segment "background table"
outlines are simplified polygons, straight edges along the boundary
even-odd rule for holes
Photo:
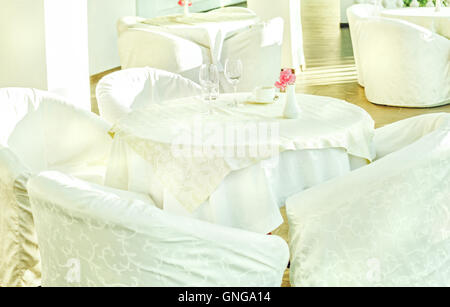
[[[450,8],[441,8],[440,12],[436,12],[434,8],[427,8],[406,8],[385,10],[381,11],[381,16],[391,18],[401,19],[421,26],[429,29],[434,31],[438,34],[447,38],[450,39]]]
[[[373,158],[372,140],[374,123],[368,114],[358,107],[333,98],[305,95],[296,96],[303,113],[299,119],[289,120],[281,117],[284,106],[283,100],[272,105],[259,105],[247,104],[239,108],[231,108],[224,105],[233,98],[232,94],[221,97],[214,108],[215,114],[210,116],[200,115],[204,104],[197,96],[169,102],[143,110],[134,111],[117,123],[112,130],[115,136],[106,178],[106,184],[117,188],[150,194],[158,206],[173,213],[192,217],[215,223],[266,234],[278,227],[283,221],[279,211],[287,197],[365,164]],[[193,161],[191,166],[189,159],[178,161],[164,147],[174,141],[172,127],[184,119],[188,122],[198,122],[203,119],[210,123],[229,123],[270,122],[279,124],[280,154],[276,164],[264,160],[230,157],[214,160]],[[191,197],[191,188],[198,189],[196,196],[209,190],[207,197],[193,208],[191,202],[184,203],[185,200],[202,199]],[[245,101],[249,94],[238,95],[238,100]]]

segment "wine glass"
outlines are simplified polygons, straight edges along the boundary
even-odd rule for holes
[[[213,64],[203,64],[200,69],[199,74],[199,80],[205,94],[204,99],[208,101],[208,114],[211,114],[212,112],[211,104],[213,99],[216,99],[219,91],[219,72],[217,66]]]
[[[234,91],[234,106],[238,106],[238,103],[236,95],[237,91],[237,86],[241,80],[242,75],[243,71],[243,65],[241,60],[227,59],[225,63],[225,69],[224,73],[227,80],[233,87]]]

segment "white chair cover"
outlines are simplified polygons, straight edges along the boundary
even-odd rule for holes
[[[34,215],[36,220],[37,230],[42,259],[44,286],[279,286],[290,255],[286,243],[279,237],[262,235],[214,225],[191,219],[169,215],[157,208],[149,201],[134,200],[122,192],[77,180],[56,172],[48,172],[31,179],[28,186]],[[57,225],[59,231],[54,231]]]
[[[248,8],[255,12],[260,17],[264,20],[269,20],[276,17],[281,17],[284,21],[285,32],[282,42],[282,57],[281,64],[283,68],[293,68],[300,72],[300,68],[306,64],[305,60],[303,44],[303,36],[301,16],[301,8],[300,1],[296,0],[285,0],[279,1],[275,4],[272,0],[248,0],[247,3]]]
[[[450,127],[436,130],[408,146],[350,174],[298,194],[287,201],[287,209],[290,231],[291,265],[291,283],[295,286],[450,286],[450,164]],[[383,129],[381,133],[385,135],[387,130]]]
[[[7,121],[12,128],[10,134],[5,137],[7,145],[22,162],[34,173],[44,170],[55,169],[83,177],[85,179],[101,183],[103,182],[105,167],[112,141],[107,133],[111,126],[93,113],[77,108],[58,96],[43,91],[15,88],[0,89],[0,96],[1,104],[11,105],[10,110],[20,110],[14,118],[12,113],[1,114],[2,121]],[[28,113],[24,112],[26,104]],[[11,107],[15,105],[19,108]]]
[[[199,83],[198,73],[201,65],[211,63],[211,58],[209,49],[181,37],[168,33],[158,31],[157,27],[153,27],[143,24],[137,23],[120,34],[118,41],[120,61],[122,69],[141,67],[150,67],[168,71],[179,74],[189,79]],[[119,20],[119,29],[123,23]]]
[[[36,244],[33,220],[30,210],[26,188],[28,173],[37,173],[43,170],[56,169],[95,182],[103,182],[107,160],[112,140],[107,133],[110,126],[94,114],[74,107],[55,95],[34,89],[8,88],[0,90],[0,143],[4,143],[0,150],[0,286],[35,286],[40,283],[39,256]]]
[[[376,152],[376,159],[379,159],[391,153],[399,150],[419,140],[419,139],[432,132],[439,129],[450,128],[450,113],[434,113],[414,117],[391,124],[383,127],[376,130],[374,141]]]
[[[355,62],[357,68],[358,78],[358,83],[364,87],[364,81],[362,65],[361,64],[360,51],[359,47],[360,43],[359,38],[361,30],[361,22],[366,18],[370,16],[374,16],[377,11],[375,5],[365,4],[358,4],[352,6],[347,9],[347,16],[349,24],[350,31]]]
[[[40,258],[34,227],[33,217],[31,212],[26,189],[26,185],[29,171],[17,158],[11,150],[0,145],[0,287],[40,286],[41,279]]]
[[[179,74],[198,83],[198,74],[201,65],[212,63],[211,52],[209,48],[184,38],[159,30],[158,27],[142,23],[143,19],[138,17],[125,17],[118,21],[119,42],[119,52],[122,69],[148,66]],[[239,86],[239,91],[252,91],[256,86],[265,85],[273,85],[279,74],[281,66],[281,47],[283,36],[283,20],[276,19],[265,23],[259,23],[246,30],[233,35],[224,41],[221,57],[222,65],[226,58],[240,58],[244,63],[244,75]],[[225,92],[233,91],[231,87],[222,76],[221,89]]]
[[[200,95],[202,91],[201,87],[194,82],[179,75],[165,71],[146,67],[128,69],[112,73],[101,79],[97,87],[96,92],[100,115],[108,122],[113,123],[133,109],[144,108],[153,103],[162,103],[167,100]]]
[[[275,18],[266,22],[256,24],[249,29],[225,40],[222,52],[221,62],[224,64],[227,58],[234,59],[240,59],[243,64],[243,74],[238,87],[238,91],[243,92],[253,91],[256,86],[273,86],[278,79],[281,68],[281,48],[283,40],[283,33],[284,23],[282,18]],[[224,77],[221,83],[221,87],[224,92],[232,92],[233,90]]]
[[[359,53],[360,67],[362,67],[366,95],[368,100],[377,104],[405,107],[431,107],[450,103],[450,44],[449,40],[424,28],[405,21],[385,18],[367,18],[361,24],[362,30],[359,34]]]

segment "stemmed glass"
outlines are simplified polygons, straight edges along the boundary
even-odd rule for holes
[[[224,73],[227,80],[233,87],[234,91],[234,106],[238,106],[238,101],[236,96],[237,90],[237,85],[240,83],[243,71],[243,65],[241,60],[227,59],[225,63],[225,69]]]
[[[213,64],[203,64],[200,69],[199,74],[199,81],[203,88],[205,94],[204,98],[208,101],[208,114],[212,114],[212,100],[217,98],[219,90],[219,72],[217,66]]]

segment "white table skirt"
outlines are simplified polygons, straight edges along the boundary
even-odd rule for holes
[[[450,8],[443,7],[439,12],[435,12],[435,8],[408,8],[385,10],[381,11],[381,16],[391,18],[399,19],[407,21],[429,29],[436,32],[436,33],[449,39],[450,39]]]
[[[284,205],[287,198],[303,190],[344,174],[368,163],[366,159],[349,155],[344,149],[336,148],[309,150],[289,151],[281,153],[279,162],[275,168],[265,168],[263,163],[258,164],[230,173],[208,200],[192,213],[188,212],[162,185],[152,173],[149,164],[123,141],[116,141],[111,154],[117,158],[110,160],[113,164],[109,166],[109,171],[113,170],[114,176],[109,181],[109,185],[126,190],[150,194],[157,206],[169,212],[179,215],[195,218],[216,224],[237,228],[264,234],[271,232],[284,222],[279,210]]]

